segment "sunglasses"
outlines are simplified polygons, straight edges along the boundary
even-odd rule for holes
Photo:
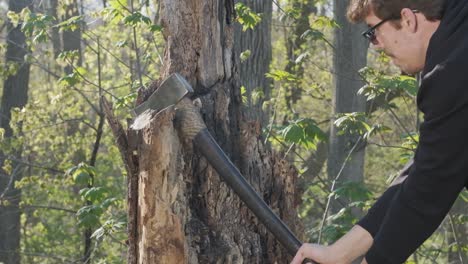
[[[362,36],[368,40],[370,42],[375,45],[379,44],[378,43],[375,33],[376,29],[384,23],[390,20],[396,20],[401,18],[399,17],[390,17],[385,19],[384,19],[375,25],[371,27],[367,30],[362,33]],[[413,9],[415,10],[410,10],[414,13],[418,13],[420,11]]]

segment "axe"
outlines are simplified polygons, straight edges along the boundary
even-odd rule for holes
[[[176,119],[179,127],[178,128],[185,138],[192,140],[197,150],[206,158],[210,165],[214,168],[224,181],[239,197],[264,225],[287,250],[293,257],[299,249],[302,243],[262,199],[245,179],[216,142],[207,129],[198,110],[188,97],[193,91],[191,85],[180,75],[175,73],[165,80],[155,92],[143,103],[134,109],[134,114],[137,116],[132,127],[138,129],[139,119],[145,119],[149,117],[145,114],[149,110],[157,112],[172,105],[176,105]],[[310,260],[304,260],[304,263],[316,263]]]

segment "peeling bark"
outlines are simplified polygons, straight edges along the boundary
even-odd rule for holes
[[[286,263],[292,259],[286,251],[266,230],[249,210],[225,184],[206,160],[178,131],[173,121],[176,109],[170,107],[158,113],[148,113],[138,126],[143,129],[127,131],[128,142],[135,142],[138,184],[138,205],[136,214],[137,224],[135,245],[129,245],[129,263]],[[200,111],[209,130],[221,147],[255,189],[292,230],[297,233],[298,221],[295,209],[300,197],[296,189],[296,170],[262,144],[259,123],[251,124],[243,113],[236,51],[234,47],[235,33],[232,17],[232,2],[200,0],[182,1],[162,0],[161,5],[161,22],[166,43],[165,57],[162,78],[168,77],[171,73],[178,72],[191,83],[195,91],[192,99],[196,98],[201,102]],[[159,81],[153,84],[149,90],[140,94],[139,103],[159,85]],[[129,151],[122,147],[123,157]],[[134,162],[125,158],[124,162]],[[135,136],[128,136],[131,131]]]

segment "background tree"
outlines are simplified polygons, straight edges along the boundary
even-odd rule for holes
[[[359,89],[365,84],[358,72],[362,68],[366,66],[367,62],[367,52],[368,42],[359,34],[365,29],[364,25],[353,25],[346,20],[346,12],[348,3],[345,1],[334,1],[334,15],[335,19],[339,25],[335,30],[335,50],[333,60],[333,64],[334,72],[333,76],[335,88],[333,98],[333,116],[331,124],[329,143],[328,168],[328,176],[335,184],[335,188],[339,188],[342,184],[348,181],[362,182],[364,174],[364,167],[365,145],[358,128],[351,128],[347,130],[339,130],[335,121],[345,113],[364,113],[366,110],[366,98],[358,93]],[[343,205],[332,204],[333,212],[337,212]]]
[[[24,58],[28,52],[28,48],[25,35],[21,30],[21,24],[14,25],[10,20],[7,24],[7,36],[6,65],[9,69],[5,77],[0,110],[0,127],[3,131],[5,139],[10,139],[14,140],[15,134],[21,133],[21,129],[14,132],[10,125],[12,112],[25,106],[28,100],[28,96],[30,65]],[[3,167],[0,170],[0,239],[0,262],[9,263],[20,263],[20,211],[19,206],[21,199],[21,191],[15,187],[15,183],[21,179],[24,170],[21,163],[6,161],[7,152],[0,153],[0,163]],[[12,0],[8,3],[10,12],[19,12],[27,7],[32,8],[32,1],[24,0],[16,1]],[[13,151],[14,158],[9,157],[9,161],[21,159],[22,148],[19,144]]]

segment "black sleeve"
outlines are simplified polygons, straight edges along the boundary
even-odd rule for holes
[[[456,108],[437,117],[426,120],[421,124],[420,133],[420,140],[413,165],[406,180],[396,188],[380,227],[375,235],[373,244],[365,257],[369,264],[402,263],[436,230],[450,209],[457,197],[468,181],[468,106]]]
[[[399,185],[407,178],[409,171],[413,163],[412,158],[403,168],[400,172],[397,178],[393,181],[391,185],[383,194],[377,201],[369,210],[368,212],[357,224],[366,230],[370,233],[372,237],[375,237],[378,231],[387,212],[387,210],[394,197]]]
[[[386,190],[383,194],[377,201],[369,210],[368,213],[356,224],[363,228],[370,233],[372,237],[375,237],[380,228],[382,222],[387,212],[387,210],[394,197],[395,194],[398,189],[399,185],[395,185]]]

